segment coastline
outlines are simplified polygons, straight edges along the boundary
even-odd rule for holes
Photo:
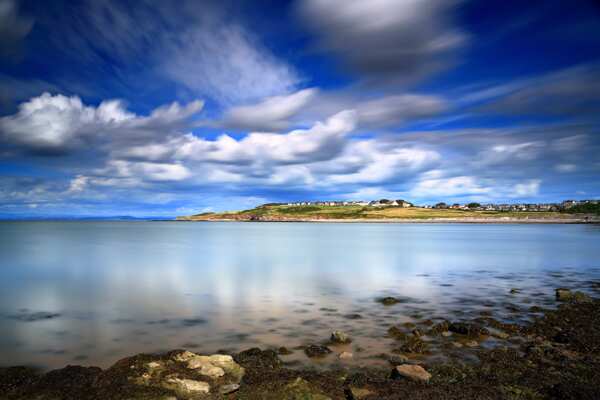
[[[464,224],[600,224],[600,218],[514,218],[509,217],[493,218],[431,218],[427,219],[405,218],[384,218],[380,219],[370,218],[361,218],[349,219],[343,218],[339,219],[333,218],[264,218],[260,219],[238,218],[211,218],[197,219],[185,217],[177,217],[174,221],[181,222],[289,222],[312,223],[390,223],[413,224],[434,223],[449,224],[447,223]]]
[[[30,367],[16,367],[0,368],[0,398],[8,400],[37,399],[90,400],[99,398],[149,400],[195,399],[338,400],[346,399],[363,400],[408,398],[416,400],[435,399],[597,399],[600,392],[600,300],[566,289],[556,289],[556,298],[559,305],[555,310],[542,309],[543,315],[523,324],[505,323],[486,315],[469,320],[426,323],[415,329],[409,326],[399,326],[388,331],[398,342],[402,353],[421,353],[427,351],[426,343],[433,335],[444,339],[453,352],[475,352],[477,360],[468,361],[453,359],[426,362],[394,352],[385,356],[389,367],[351,367],[344,364],[342,353],[338,355],[341,366],[326,369],[302,368],[283,362],[282,356],[289,350],[282,348],[277,350],[252,348],[238,353],[201,355],[180,349],[158,354],[140,354],[122,359],[107,369],[71,365],[45,373]],[[326,341],[294,350],[315,359],[320,358],[329,346]],[[491,347],[482,345],[486,338],[493,338]],[[344,340],[343,336],[334,332],[331,339]]]

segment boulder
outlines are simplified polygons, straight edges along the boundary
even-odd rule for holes
[[[228,394],[235,392],[238,390],[239,390],[240,386],[239,384],[228,384],[220,387],[219,390],[220,393],[225,395]]]
[[[362,388],[350,386],[345,391],[348,399],[353,400],[361,400],[368,396],[369,396],[375,393],[374,392],[366,388]]]
[[[331,339],[330,337],[331,342],[335,343],[346,344],[351,342],[352,341],[350,337],[342,331],[336,330],[331,335]]]
[[[170,378],[165,381],[164,388],[175,390],[180,396],[187,397],[196,395],[202,393],[206,394],[210,392],[210,385],[206,382],[188,379]]]
[[[331,400],[331,398],[321,393],[317,389],[313,388],[311,384],[305,380],[301,378],[296,378],[293,382],[289,383],[282,388],[279,393],[275,393],[275,398],[283,400]]]
[[[401,302],[401,300],[394,297],[388,296],[389,297],[385,297],[378,299],[378,303],[379,302],[382,304],[387,306],[394,305]]]
[[[332,352],[327,346],[319,345],[308,345],[304,350],[305,354],[309,357],[322,357]]]
[[[393,326],[388,329],[388,335],[398,340],[404,340],[408,337],[406,333],[402,331],[402,329],[396,326]]]
[[[407,338],[407,339],[399,348],[400,352],[405,353],[422,353],[426,352],[428,348],[428,344],[420,338],[415,336],[412,336]]]
[[[403,377],[401,378],[407,378],[417,382],[427,382],[431,379],[432,375],[419,365],[407,364],[396,366],[396,367],[393,371],[392,376],[395,378]]]
[[[463,335],[475,337],[476,336],[489,335],[489,331],[485,328],[477,324],[472,323],[460,322],[454,322],[449,325],[448,330],[451,332]]]

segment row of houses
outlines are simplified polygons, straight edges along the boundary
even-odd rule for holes
[[[403,200],[396,200],[380,199],[382,200],[369,201],[371,202],[363,201],[311,201],[291,202],[286,204],[289,206],[355,206],[366,206],[381,207],[394,206],[407,208],[413,206],[413,204],[407,201]]]
[[[455,203],[451,205],[442,202],[432,206],[425,206],[425,208],[446,209],[457,209],[483,211],[559,211],[571,208],[577,205],[586,204],[598,204],[599,200],[567,200],[560,203],[533,203],[511,204],[484,204],[482,205],[478,203],[460,204]]]
[[[428,205],[422,206],[423,208],[446,209],[472,210],[481,211],[561,211],[578,205],[587,204],[599,204],[600,200],[566,200],[560,203],[533,203],[511,204],[481,204],[473,202],[466,204],[448,204],[441,202],[434,205]],[[415,207],[411,202],[404,200],[397,200],[379,199],[381,200],[368,201],[306,201],[283,203],[288,206],[361,206],[384,207],[400,207],[404,208]]]

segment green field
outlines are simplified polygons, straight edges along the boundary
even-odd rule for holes
[[[407,208],[395,207],[347,206],[317,206],[313,205],[301,206],[273,205],[267,205],[248,210],[219,213],[204,213],[182,218],[189,220],[203,220],[224,219],[241,220],[252,219],[275,220],[301,220],[324,219],[366,219],[370,220],[393,219],[416,219],[420,220],[444,218],[488,218],[549,219],[566,219],[573,218],[573,215],[559,212],[514,212],[461,210],[453,209],[432,209],[416,207]]]

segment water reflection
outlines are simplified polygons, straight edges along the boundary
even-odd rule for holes
[[[465,225],[218,223],[128,222],[11,222],[0,224],[0,329],[0,349],[4,364],[35,364],[54,368],[73,362],[106,366],[126,355],[184,347],[199,351],[238,350],[257,345],[263,347],[296,346],[326,339],[332,329],[341,329],[355,337],[354,345],[362,348],[356,359],[366,361],[392,344],[383,337],[389,325],[438,317],[461,319],[490,309],[499,317],[513,321],[531,318],[527,311],[532,304],[553,305],[553,287],[574,286],[595,290],[591,282],[598,279],[599,229],[590,226],[568,225]],[[415,299],[392,307],[384,307],[373,300],[384,295],[400,295]],[[286,359],[306,361],[298,351]],[[510,288],[520,288],[519,294],[510,294]]]

